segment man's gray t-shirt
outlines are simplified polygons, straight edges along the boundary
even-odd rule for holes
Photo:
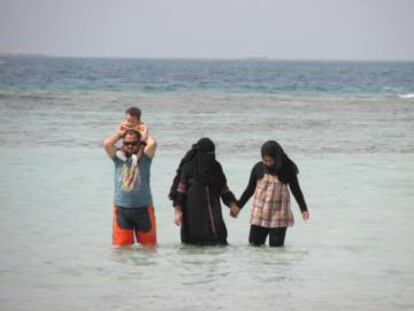
[[[132,187],[128,190],[124,185],[124,178],[126,173],[131,166],[132,160],[130,156],[125,162],[115,157],[113,159],[115,166],[115,185],[114,204],[119,207],[130,208],[145,208],[149,205],[152,205],[152,196],[150,186],[150,170],[152,159],[144,154],[138,164],[138,172],[136,180]]]

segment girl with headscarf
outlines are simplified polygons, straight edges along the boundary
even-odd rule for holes
[[[294,219],[290,204],[290,189],[300,208],[302,216],[306,222],[309,218],[309,212],[297,178],[298,170],[297,166],[287,155],[282,148],[276,141],[271,140],[264,143],[261,148],[262,161],[255,164],[252,170],[249,182],[244,192],[238,201],[238,205],[240,209],[244,206],[249,199],[254,195],[254,197],[251,209],[249,243],[256,246],[260,246],[264,244],[268,234],[270,246],[283,247],[287,228],[294,225]],[[231,216],[237,216],[238,210]]]
[[[227,244],[227,230],[222,215],[220,197],[225,204],[233,209],[239,210],[236,204],[236,198],[227,186],[227,181],[220,163],[215,159],[215,144],[208,138],[202,138],[189,150],[181,161],[172,185],[169,196],[172,201],[175,208],[175,223],[181,226],[181,243],[202,245]]]

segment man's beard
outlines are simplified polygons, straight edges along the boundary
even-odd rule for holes
[[[130,156],[135,153],[137,152],[135,152],[132,150],[133,151],[129,151],[124,147],[122,147],[122,151],[124,152],[125,156],[129,157]]]

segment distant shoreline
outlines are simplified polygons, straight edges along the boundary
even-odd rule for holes
[[[224,57],[223,58],[217,57],[144,57],[133,57],[111,56],[80,56],[56,55],[37,53],[0,53],[0,57],[19,58],[52,58],[75,59],[97,59],[120,60],[153,60],[168,61],[172,60],[183,61],[236,61],[259,62],[304,62],[327,63],[334,63],[338,62],[349,63],[410,63],[414,62],[414,59],[394,59],[396,60],[388,59],[295,59],[273,58],[264,56],[256,57],[249,56],[228,58]]]
[[[42,58],[55,58],[55,57],[59,58],[59,56],[47,55],[47,54],[23,53],[0,53],[0,57],[25,57]]]

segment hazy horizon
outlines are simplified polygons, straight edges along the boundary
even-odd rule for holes
[[[405,62],[409,63],[414,62],[414,59],[315,59],[307,59],[297,58],[297,59],[262,57],[223,57],[167,57],[169,56],[159,57],[123,56],[90,56],[58,55],[34,53],[18,53],[0,52],[0,57],[16,57],[61,58],[98,59],[110,59],[153,60],[205,60],[218,61],[222,60],[235,61],[243,60],[250,61],[269,61],[292,62]]]
[[[115,2],[108,0],[66,1],[60,0],[24,0],[20,1],[0,0],[0,54],[34,54],[55,57],[117,58],[150,59],[251,59],[322,61],[414,61],[414,43],[411,39],[414,26],[414,1],[406,0],[391,1],[387,0],[342,1],[338,0],[302,0],[282,1],[259,0],[255,2],[244,0],[221,1],[179,0],[171,2],[163,0],[126,0]]]

